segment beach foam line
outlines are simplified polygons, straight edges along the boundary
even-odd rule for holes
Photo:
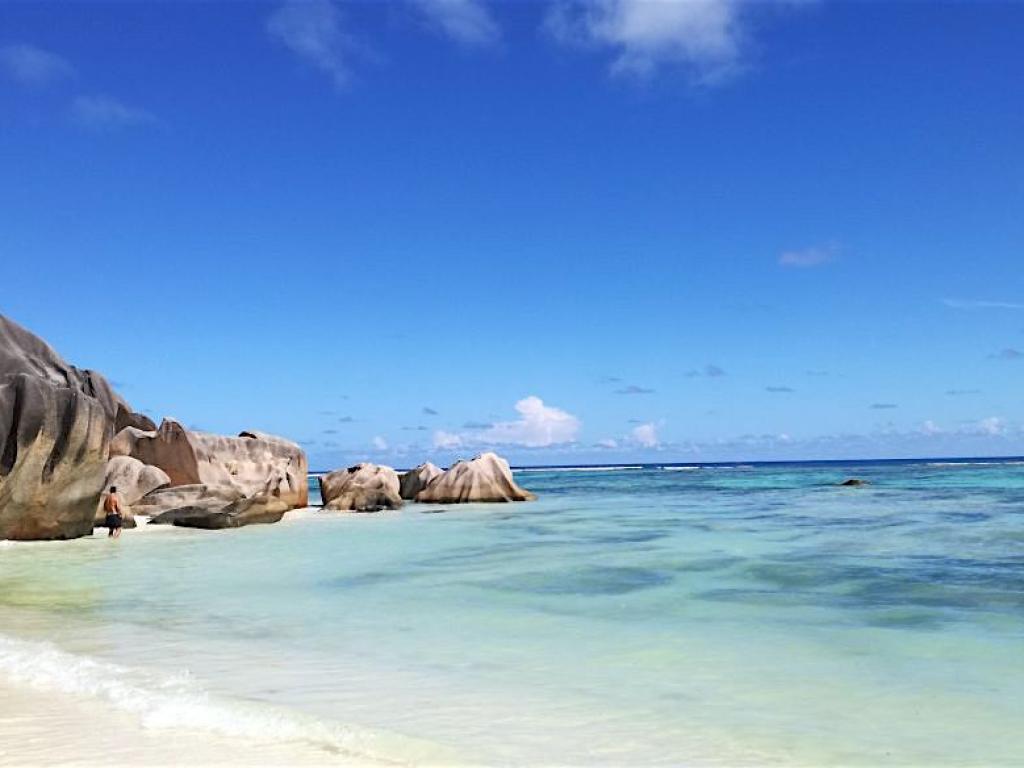
[[[645,468],[640,465],[624,465],[622,466],[588,466],[566,467],[539,467],[517,468],[512,469],[513,473],[530,473],[545,472],[549,473],[566,472],[592,472],[611,471],[634,470],[641,470]]]
[[[703,468],[699,466],[664,466],[661,468],[665,471],[697,471]]]
[[[136,716],[146,729],[192,730],[220,737],[239,738],[255,744],[296,744],[323,750],[325,759],[347,758],[358,764],[406,765],[427,762],[451,761],[452,755],[442,756],[440,746],[402,736],[346,724],[329,722],[294,711],[212,695],[187,673],[171,674],[121,665],[66,652],[48,642],[31,641],[0,635],[0,674],[13,682],[42,692],[94,698],[113,708]]]
[[[924,466],[933,467],[948,467],[971,466],[1020,466],[1024,465],[1024,461],[946,461],[944,462],[929,462]]]

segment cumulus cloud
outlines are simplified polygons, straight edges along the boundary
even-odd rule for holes
[[[491,14],[483,3],[478,0],[413,0],[413,3],[435,29],[459,43],[468,46],[486,46],[497,42],[500,36],[499,29]]]
[[[0,46],[0,67],[10,79],[27,86],[40,86],[75,76],[75,70],[70,63],[59,55],[29,44],[19,43]]]
[[[530,448],[550,447],[574,442],[582,425],[577,417],[559,408],[546,405],[539,397],[530,396],[517,401],[515,408],[519,415],[517,419],[489,424],[484,428],[457,433],[439,430],[434,433],[434,447],[451,449],[470,446],[486,446],[509,445]]]
[[[78,96],[72,103],[72,113],[76,122],[89,129],[100,131],[121,129],[156,123],[157,119],[153,114],[146,110],[130,106],[107,96]]]
[[[835,261],[838,257],[840,248],[835,243],[819,246],[811,246],[806,248],[786,251],[779,256],[778,262],[781,266],[795,268],[810,268],[820,266]]]
[[[656,448],[661,444],[657,432],[657,425],[651,421],[640,425],[631,430],[630,436],[633,441],[642,447],[647,448]]]
[[[974,431],[987,436],[996,436],[1004,434],[1006,430],[1006,425],[1003,419],[993,416],[979,420],[974,426]]]
[[[341,89],[349,85],[351,74],[347,59],[353,47],[351,39],[344,29],[342,14],[331,0],[289,0],[268,17],[267,30],[270,36],[282,44],[307,63],[325,73],[331,80],[336,88]]]
[[[614,75],[650,76],[662,65],[674,64],[686,66],[703,82],[715,82],[737,68],[741,45],[739,14],[740,0],[688,0],[681,2],[642,0],[562,0],[554,5],[545,22],[546,29],[556,40],[566,43],[613,51],[611,70]]]
[[[436,430],[433,436],[433,444],[435,448],[446,450],[452,450],[460,448],[464,445],[462,438],[460,435],[442,430]]]
[[[656,390],[636,385],[628,385],[628,386],[615,390],[615,394],[622,395],[633,395],[652,394]]]
[[[929,436],[941,434],[945,431],[936,423],[931,419],[924,421],[921,427],[921,432]]]
[[[520,445],[527,447],[541,447],[574,442],[582,424],[578,418],[559,408],[545,405],[539,397],[529,396],[517,402],[514,409],[520,414],[517,420],[496,423],[481,433],[482,440],[487,443]]]
[[[614,449],[618,447],[618,441],[612,438],[607,438],[598,441],[595,445],[595,447],[606,449]]]
[[[379,451],[387,450],[388,446],[386,439],[381,436],[375,436],[372,440],[372,444],[374,448]]]

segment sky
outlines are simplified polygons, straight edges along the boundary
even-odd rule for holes
[[[222,434],[257,428],[302,442],[317,470],[368,460],[404,467],[495,449],[517,464],[1024,455],[1024,4],[1007,2],[775,2],[632,0],[505,2],[430,0],[351,3],[311,0],[285,3],[24,2],[0,4],[0,311],[49,340],[70,362],[103,371],[137,410]]]

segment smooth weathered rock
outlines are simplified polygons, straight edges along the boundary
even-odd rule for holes
[[[91,533],[94,512],[102,488],[107,452],[118,407],[127,407],[102,375],[67,364],[44,340],[0,314],[0,539],[68,539]]]
[[[127,505],[133,505],[149,493],[160,488],[170,486],[170,479],[166,473],[157,467],[147,465],[138,460],[128,456],[116,456],[107,461],[104,488],[105,492],[112,486],[116,486],[119,498]]]
[[[128,427],[132,427],[145,431],[155,431],[157,427],[154,421],[146,415],[132,412],[125,404],[119,404],[116,412],[114,429],[115,434]]]
[[[56,387],[75,390],[98,401],[111,422],[115,420],[119,406],[131,411],[126,402],[114,391],[105,377],[91,370],[81,369],[69,364],[45,341],[31,332],[4,316],[0,314],[0,377],[24,374],[47,381]]]
[[[534,494],[521,488],[514,482],[509,464],[506,460],[491,452],[485,452],[468,461],[460,461],[430,482],[428,486],[416,496],[416,501],[436,503],[493,502],[525,501],[536,499]]]
[[[413,500],[419,492],[423,490],[433,479],[441,475],[443,471],[431,462],[426,462],[400,476],[400,497],[405,500]]]
[[[209,486],[202,484],[166,487],[155,490],[142,497],[133,507],[134,514],[152,517],[150,524],[157,522],[156,518],[169,511],[187,507],[196,507],[211,511],[215,511],[246,498],[240,491],[234,488],[219,486]]]
[[[18,373],[0,378],[0,539],[30,540],[75,538],[91,533],[96,506],[103,486],[105,466],[111,431],[111,422],[101,403],[76,388],[59,386],[48,378]]]
[[[103,508],[103,501],[112,486],[116,487],[121,504],[124,520],[124,527],[131,528],[135,526],[134,515],[134,505],[147,494],[159,488],[169,486],[170,478],[159,468],[146,465],[140,461],[128,456],[116,456],[107,461],[105,478],[100,502],[97,506],[94,522],[94,527],[104,527],[106,514]]]
[[[146,464],[158,467],[168,474],[173,486],[204,484],[211,487],[235,488],[242,496],[270,495],[279,498],[293,508],[308,505],[308,475],[306,455],[299,446],[282,438],[255,432],[243,432],[237,437],[227,437],[190,431],[173,419],[165,419],[157,430],[151,432],[129,427],[116,434],[112,444],[112,454],[132,456]]]
[[[237,500],[223,507],[214,507],[194,505],[176,508],[163,513],[150,521],[150,524],[171,524],[177,526],[212,530],[241,527],[256,524],[270,524],[278,522],[291,507],[279,498],[263,495]]]
[[[366,463],[362,463],[351,467],[337,470],[319,478],[321,496],[325,509],[336,511],[377,511],[383,509],[394,509],[401,506],[400,483],[397,473],[390,467]]]

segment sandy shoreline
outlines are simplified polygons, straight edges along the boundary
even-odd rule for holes
[[[0,679],[0,766],[213,765],[238,766],[252,765],[353,766],[371,765],[370,761],[330,755],[324,751],[299,744],[255,744],[239,738],[221,737],[215,734],[176,728],[146,728],[136,716],[90,698],[49,692]]]

